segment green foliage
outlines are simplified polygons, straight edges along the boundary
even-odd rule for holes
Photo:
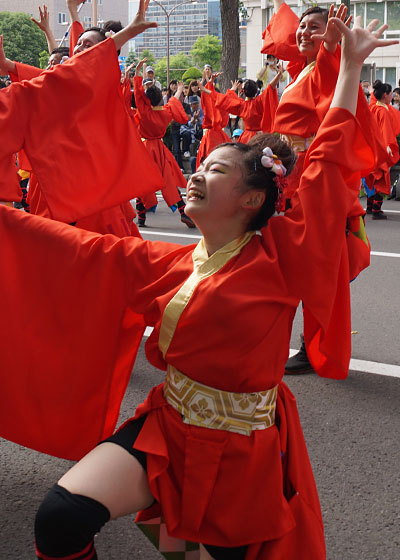
[[[214,70],[219,70],[222,50],[222,45],[220,41],[217,37],[210,35],[205,35],[197,39],[192,48],[191,53],[194,62],[197,66],[202,67],[206,64],[210,64]]]
[[[40,29],[31,21],[29,15],[21,13],[0,12],[0,32],[4,37],[4,49],[7,57],[16,61],[39,67],[40,53],[47,49],[47,43],[44,35]]]
[[[155,56],[151,53],[149,49],[144,49],[142,50],[139,56],[140,59],[147,58],[146,66],[154,66],[156,63]]]
[[[189,68],[188,68],[182,77],[182,80],[186,82],[193,80],[196,80],[202,78],[202,71],[197,68],[193,66]]]
[[[179,53],[170,57],[170,80],[174,79],[181,80],[184,73],[191,65],[191,61],[189,57],[183,53]],[[155,66],[155,72],[156,78],[160,81],[163,86],[167,86],[167,60],[165,56],[164,58],[160,59]]]
[[[46,68],[48,64],[49,54],[47,50],[44,50],[39,53],[39,67],[43,69],[45,69]]]
[[[131,66],[129,65],[134,64],[136,65],[139,59],[135,51],[134,50],[130,50],[127,56],[125,63],[126,67]]]

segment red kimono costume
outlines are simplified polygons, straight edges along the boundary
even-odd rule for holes
[[[134,89],[137,112],[135,116],[139,123],[139,132],[152,159],[159,169],[163,179],[161,190],[164,199],[169,207],[178,203],[181,199],[178,188],[186,189],[187,182],[171,152],[162,141],[169,123],[173,120],[183,124],[187,123],[188,117],[179,100],[172,96],[166,105],[153,107],[149,99],[145,94],[141,77],[134,76]],[[153,192],[142,198],[145,208],[149,209],[157,204],[156,194]],[[151,174],[147,180],[152,183]],[[151,189],[155,191],[159,189]]]
[[[316,60],[307,66],[307,59],[299,52],[296,42],[296,31],[300,20],[286,4],[282,4],[278,12],[272,16],[271,20],[263,35],[264,42],[262,52],[272,54],[281,59],[290,61],[287,68],[293,80],[284,91],[275,115],[274,132],[280,133],[296,152],[298,157],[295,169],[289,177],[285,196],[290,199],[298,186],[304,163],[306,153],[331,103],[337,79],[340,62],[340,52],[329,53],[322,44]]]
[[[291,326],[299,300],[303,300],[306,314],[305,337],[312,365],[322,377],[346,378],[350,356],[350,303],[345,225],[349,210],[358,194],[358,173],[374,167],[374,138],[365,137],[356,119],[343,109],[332,109],[328,113],[309,152],[301,184],[286,215],[272,218],[259,235],[249,231],[209,257],[202,242],[196,247],[98,235],[0,206],[0,262],[8,261],[7,271],[0,276],[0,293],[4,294],[0,326],[0,347],[2,382],[0,397],[0,424],[2,436],[46,452],[75,458],[111,430],[130,366],[128,309],[140,312],[154,329],[146,344],[147,357],[156,368],[178,371],[206,387],[235,393],[241,410],[254,409],[252,394],[278,386],[277,422],[266,429],[253,430],[249,435],[191,425],[163,398],[164,383],[153,389],[135,416],[148,415],[134,447],[147,453],[148,480],[157,505],[141,514],[142,521],[162,511],[170,536],[220,546],[250,545],[245,560],[325,560],[325,549],[320,506],[293,395],[281,380],[289,350]],[[195,404],[200,417],[212,419],[212,398]],[[24,342],[25,352],[19,352],[19,324],[28,320]],[[29,279],[23,302],[11,296]],[[81,342],[82,331],[91,333],[86,345]]]
[[[113,75],[108,78],[116,81],[112,98],[101,100],[102,88],[97,80],[96,91],[88,93],[87,88],[94,83],[95,68],[90,65],[84,90],[80,92],[81,98],[67,99],[56,78],[53,97],[49,87],[46,91],[47,98],[41,102],[48,105],[48,113],[45,119],[32,115],[32,122],[27,129],[29,136],[26,140],[30,145],[25,146],[25,151],[33,162],[28,199],[31,213],[75,224],[81,228],[102,233],[112,233],[121,237],[128,235],[140,235],[133,221],[135,213],[129,200],[150,189],[140,177],[153,169],[155,182],[160,184],[161,177],[143,147],[135,125],[129,117],[124,104],[119,81],[120,73],[114,50],[108,41],[106,46],[96,50],[90,49],[89,56],[93,56],[93,63],[104,56],[106,65],[113,65]],[[80,143],[85,135],[85,120],[89,112],[98,110],[120,124],[121,130],[128,129],[124,138],[127,144],[123,149],[120,157],[130,149],[139,181],[132,184],[132,178],[118,177],[119,169],[114,165],[110,166],[106,164],[121,141],[115,141],[116,146],[104,145],[100,151],[94,139],[86,138],[79,157],[74,166],[69,165],[71,177],[60,186],[60,175],[65,177],[66,173],[61,171],[64,146],[71,142],[76,142],[76,149],[80,149]],[[11,75],[13,81],[33,80],[30,85],[23,82],[28,94],[39,94],[44,75],[52,72],[63,73],[64,80],[76,79],[75,73],[79,72],[74,58],[48,71],[16,62],[17,72]],[[69,104],[74,104],[76,122],[56,130],[53,126],[54,117],[50,111],[63,112]],[[92,169],[87,168],[86,176],[79,176],[79,160],[85,157],[85,147],[88,151],[86,155],[91,161]],[[101,142],[102,132],[99,126],[97,139]],[[112,116],[109,111],[109,103],[114,103]],[[104,161],[100,159],[101,152],[106,153]],[[39,164],[35,162],[40,148]],[[146,169],[146,161],[151,168]]]
[[[70,35],[70,43],[69,47],[70,51],[69,56],[72,57],[74,49],[79,39],[79,38],[85,30],[80,21],[75,21],[71,24]]]
[[[288,185],[285,191],[285,197],[290,199],[298,188],[307,152],[330,105],[334,92],[340,65],[340,51],[338,47],[335,53],[328,52],[322,43],[315,62],[308,64],[306,58],[300,54],[296,42],[296,31],[300,20],[286,4],[282,4],[278,12],[273,15],[269,24],[263,34],[264,43],[261,51],[289,61],[287,68],[293,80],[284,91],[275,114],[274,131],[280,133],[283,139],[288,142],[298,155],[295,168],[288,178]],[[350,265],[350,279],[354,279],[370,263],[370,245],[366,235],[363,217],[365,212],[358,199],[354,199],[353,207],[349,212],[347,224]],[[373,121],[368,117],[368,106],[360,87],[358,100],[357,115],[360,122],[365,122],[371,136],[378,137]],[[377,143],[378,160],[382,158],[382,147]]]
[[[216,146],[222,143],[231,142],[231,140],[223,129],[227,126],[229,119],[229,113],[223,110],[218,109],[215,104],[216,98],[214,84],[209,82],[206,86],[207,89],[211,91],[211,94],[204,93],[201,97],[201,104],[203,112],[203,122],[202,127],[204,132],[198,149],[196,161],[196,169],[200,164]]]
[[[391,191],[390,168],[398,162],[399,158],[399,149],[396,136],[397,124],[388,105],[377,100],[373,94],[371,94],[370,105],[370,110],[378,126],[382,139],[383,143],[387,149],[385,161],[381,163],[375,171],[365,178],[367,185],[371,190],[375,188],[376,192],[389,195]],[[388,148],[391,152],[390,154]]]
[[[396,109],[393,105],[389,104],[388,107],[390,111],[393,121],[394,132],[397,137],[400,133],[400,110]]]
[[[240,138],[241,143],[247,143],[258,131],[267,132],[272,132],[272,127],[276,109],[278,106],[278,99],[277,90],[268,85],[261,95],[251,99],[244,100],[237,96],[235,92],[231,89],[227,90],[226,95],[215,91],[216,99],[216,107],[232,114],[240,116],[244,121],[245,129]]]

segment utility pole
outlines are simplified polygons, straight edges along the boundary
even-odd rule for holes
[[[97,27],[98,23],[98,12],[97,8],[98,8],[97,4],[97,0],[92,0],[92,14],[93,26],[96,27]]]

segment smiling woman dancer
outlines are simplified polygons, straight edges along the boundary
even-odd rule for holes
[[[37,558],[96,558],[92,537],[108,520],[140,510],[148,518],[160,507],[170,535],[201,544],[200,558],[262,560],[322,560],[326,557],[320,507],[294,399],[282,379],[289,348],[291,326],[300,297],[305,302],[312,318],[305,333],[314,367],[320,375],[336,378],[346,377],[350,355],[350,314],[345,229],[347,212],[359,190],[353,173],[374,167],[374,138],[366,138],[355,116],[360,73],[364,59],[377,47],[397,42],[379,40],[386,26],[374,33],[376,19],[364,31],[357,22],[351,31],[339,19],[329,21],[343,34],[342,63],[332,104],[309,151],[308,160],[291,210],[284,216],[272,217],[284,176],[294,159],[289,147],[273,136],[267,138],[265,147],[227,144],[212,152],[189,181],[187,211],[204,235],[197,247],[92,234],[6,208],[0,208],[0,259],[13,259],[15,244],[22,247],[10,278],[0,275],[0,293],[7,295],[15,288],[18,268],[40,276],[42,260],[22,258],[39,242],[46,246],[47,274],[54,259],[58,272],[72,279],[77,274],[82,292],[89,288],[81,267],[101,269],[103,281],[111,275],[120,278],[120,292],[128,305],[145,316],[154,329],[147,343],[147,355],[154,366],[167,371],[165,382],[152,390],[131,421],[107,441],[100,444],[60,479],[43,501],[36,518]],[[327,350],[332,335],[340,343],[332,355]],[[46,297],[55,289],[48,282]],[[105,306],[108,294],[101,295]]]

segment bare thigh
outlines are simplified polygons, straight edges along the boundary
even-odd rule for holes
[[[122,447],[114,443],[105,442],[95,448],[70,469],[57,483],[72,493],[86,496],[101,502],[110,512],[111,518],[115,518],[130,514],[146,508],[153,503],[154,499],[150,491],[146,473],[138,460]]]

